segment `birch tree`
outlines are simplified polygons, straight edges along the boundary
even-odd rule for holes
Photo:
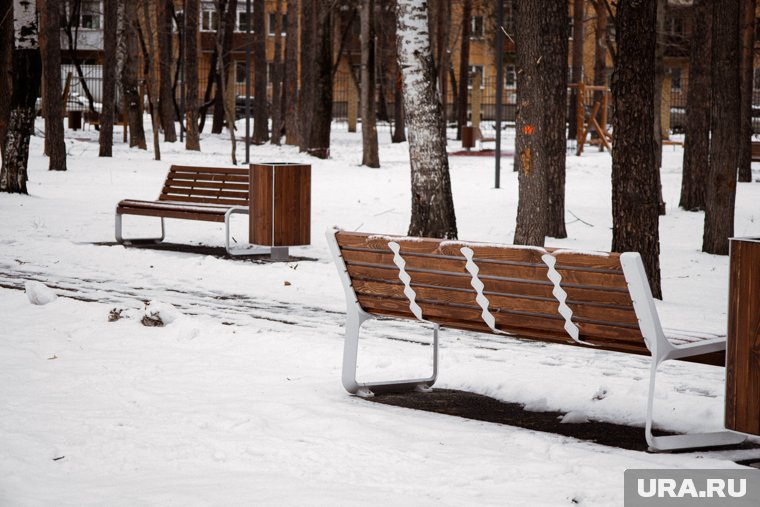
[[[13,83],[7,134],[5,142],[3,166],[0,170],[0,192],[27,194],[27,169],[30,138],[34,130],[35,106],[41,79],[41,61],[36,6],[36,0],[14,0],[13,8],[14,26],[14,35],[12,61]]]
[[[435,86],[436,77],[428,29],[428,3],[424,0],[397,0],[397,43],[398,61],[401,68],[404,104],[410,151],[412,207],[409,235],[455,239],[457,235],[456,221],[450,181],[442,108]]]

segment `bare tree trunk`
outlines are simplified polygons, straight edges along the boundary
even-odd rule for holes
[[[741,35],[742,39],[741,58],[741,78],[739,140],[738,144],[739,158],[738,181],[743,182],[752,182],[751,164],[752,160],[751,147],[753,131],[752,126],[753,63],[755,36],[754,30],[755,20],[756,0],[741,0]]]
[[[741,51],[740,36],[740,0],[723,0],[713,4],[712,53],[712,83],[721,85],[712,87],[710,161],[705,194],[705,221],[703,241],[703,252],[727,256],[729,248],[729,238],[733,236],[734,226],[734,212],[738,158],[735,130],[740,121],[740,55]]]
[[[199,86],[198,61],[199,0],[187,0],[185,15],[186,28],[185,35],[184,71],[186,126],[185,146],[188,151],[201,151],[199,136],[198,123],[199,110],[198,105]]]
[[[564,196],[566,141],[565,129],[567,64],[567,3],[563,0],[519,0],[516,4],[517,82],[518,108],[515,164],[518,171],[519,197],[514,243],[518,244],[543,246],[547,235],[566,237],[564,222]]]
[[[40,17],[40,31],[42,35],[40,39],[42,57],[45,61],[44,84],[44,99],[43,103],[45,120],[45,131],[46,151],[49,158],[49,170],[66,170],[66,148],[64,134],[63,105],[62,101],[61,78],[60,18],[60,12],[61,6],[53,0],[42,0],[39,5]]]
[[[254,84],[254,128],[252,142],[256,144],[264,144],[269,138],[269,113],[267,105],[267,71],[266,48],[265,19],[265,0],[254,0],[253,17],[254,44],[253,49],[255,65]]]
[[[10,99],[12,95],[12,87],[13,83],[12,74],[13,23],[13,0],[0,0],[0,89],[6,90],[6,93],[0,93],[0,168],[2,164],[10,112]]]
[[[607,73],[607,60],[608,52],[607,37],[608,15],[606,8],[603,4],[608,0],[598,0],[594,3],[597,19],[595,33],[594,73],[593,82],[594,86],[608,86]],[[594,91],[594,102],[601,102],[604,91]],[[604,149],[601,143],[599,150]],[[606,124],[601,126],[606,129]]]
[[[620,0],[616,16],[617,42],[617,55],[613,77],[613,95],[616,113],[613,120],[615,138],[612,156],[612,195],[613,227],[612,250],[616,252],[639,251],[647,273],[653,297],[662,298],[659,262],[659,215],[657,168],[655,164],[653,117],[655,94],[655,55],[657,39],[656,28],[656,0]]]
[[[472,5],[472,0],[463,0],[462,5],[462,22],[460,60],[459,71],[459,81],[457,117],[457,139],[461,139],[461,132],[463,127],[467,125],[469,70],[470,37],[471,33]],[[566,13],[564,18],[566,21]]]
[[[583,78],[583,55],[584,33],[584,0],[573,0],[573,34],[572,57],[572,83],[579,83]],[[578,88],[572,88],[568,116],[569,121],[568,130],[568,138],[573,140],[577,139],[577,124],[576,120],[577,110],[577,100]]]
[[[375,0],[362,0],[361,7],[361,92],[360,96],[362,124],[362,165],[374,168],[380,167],[376,124],[375,91],[375,31],[374,27],[375,15]]]
[[[330,138],[332,118],[333,76],[332,48],[333,30],[331,0],[318,0],[316,6],[316,17],[317,29],[315,35],[316,41],[314,66],[312,70],[313,80],[313,111],[311,115],[310,132],[307,149],[309,154],[318,158],[325,159],[329,157],[330,149]]]
[[[237,165],[235,131],[234,94],[232,94],[232,104],[228,98],[231,90],[227,88],[234,83],[234,63],[231,57],[232,38],[237,16],[237,0],[228,0],[225,11],[224,18],[220,18],[220,27],[216,35],[216,52],[222,56],[217,61],[218,88],[216,98],[217,104],[221,106],[226,120],[231,142],[231,161],[233,165]],[[220,11],[224,9],[220,6]],[[221,24],[221,19],[225,20]]]
[[[158,105],[161,125],[164,131],[164,142],[176,142],[177,138],[174,122],[175,118],[174,101],[172,86],[172,63],[174,59],[172,49],[172,17],[170,13],[172,0],[158,0],[156,4],[157,18],[157,27],[156,31],[158,47],[158,62],[156,66],[158,71],[159,89]]]
[[[5,144],[3,165],[0,171],[0,192],[27,194],[27,169],[30,138],[34,131],[35,105],[40,84],[42,71],[38,29],[36,17],[36,2],[32,0],[14,0],[14,42],[12,64],[14,80],[10,106],[9,122]]]
[[[655,83],[654,124],[653,129],[655,144],[654,148],[655,162],[657,168],[659,215],[666,215],[666,206],[662,194],[661,175],[663,138],[662,125],[662,99],[663,93],[670,93],[670,90],[666,91],[662,89],[665,78],[664,58],[667,41],[665,28],[667,0],[657,0],[657,43],[655,57]]]
[[[147,150],[143,121],[143,117],[141,103],[143,99],[138,90],[138,84],[137,73],[139,53],[138,22],[138,17],[137,13],[138,3],[130,0],[124,0],[124,32],[126,51],[123,72],[121,78],[122,91],[127,110],[130,137],[129,146]]]
[[[283,82],[282,39],[283,23],[282,6],[283,0],[276,0],[275,5],[275,22],[274,51],[272,81],[272,126],[271,143],[277,145],[281,145],[281,138],[284,124],[283,119],[283,112],[285,105],[283,98]]]
[[[427,29],[428,5],[425,0],[397,0],[397,40],[398,62],[402,72],[406,120],[410,133],[409,144],[411,167],[411,191],[412,195],[411,220],[408,234],[414,236],[427,236],[453,239],[457,237],[456,219],[452,195],[441,106],[435,85],[435,72]]]
[[[704,190],[709,164],[710,136],[711,74],[710,70],[712,30],[712,7],[711,0],[695,0],[693,8],[693,17],[687,98],[683,173],[679,206],[688,211],[704,210]]]
[[[445,130],[447,121],[448,93],[448,74],[451,68],[449,48],[449,38],[451,19],[451,6],[450,2],[438,2],[437,31],[437,48],[438,54],[437,58],[438,64],[437,77],[443,114],[444,138],[446,137]]]
[[[298,94],[298,36],[299,32],[298,21],[298,0],[287,0],[288,21],[286,30],[285,51],[284,80],[285,86],[284,95],[285,109],[284,113],[285,119],[286,145],[299,145],[298,122],[298,109],[297,105],[300,101]]]
[[[118,10],[117,0],[104,0],[104,47],[103,86],[102,105],[100,117],[99,150],[99,157],[112,157],[113,133],[114,115],[116,104],[115,96],[116,78],[116,67],[112,62],[116,61]]]
[[[160,146],[159,141],[158,97],[157,75],[158,75],[154,58],[155,53],[154,49],[151,23],[150,6],[151,0],[143,0],[143,7],[144,37],[147,41],[147,46],[144,55],[147,69],[145,76],[147,86],[150,105],[153,134],[153,138],[154,156],[155,160],[161,160]]]
[[[395,143],[405,142],[407,139],[405,127],[405,119],[403,101],[402,80],[401,71],[396,64],[396,67],[394,93],[394,129],[392,138],[392,142]],[[444,125],[444,140],[445,138],[445,123]],[[444,108],[442,106],[442,114]]]
[[[301,0],[300,53],[300,67],[298,105],[298,117],[299,125],[298,142],[300,151],[307,151],[314,105],[314,63],[316,59],[316,31],[317,25],[316,0]]]

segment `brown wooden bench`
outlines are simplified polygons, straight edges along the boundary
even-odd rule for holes
[[[760,142],[752,142],[751,145],[751,160],[754,161],[760,161]]]
[[[346,292],[347,316],[342,381],[349,393],[367,396],[377,393],[410,389],[430,389],[437,377],[438,330],[440,326],[611,351],[652,356],[645,434],[649,446],[655,450],[665,450],[726,445],[742,442],[745,437],[733,432],[663,436],[652,436],[655,379],[658,365],[667,359],[682,359],[724,366],[725,337],[703,334],[667,336],[661,326],[639,253],[584,252],[546,248],[497,245],[357,233],[329,229],[327,237]],[[433,325],[433,375],[427,378],[366,383],[357,382],[356,367],[360,329],[363,322],[376,316],[417,320]]]
[[[249,214],[249,168],[226,168],[179,166],[171,166],[158,199],[153,201],[128,199],[120,201],[116,209],[115,234],[117,242],[124,244],[151,243],[160,243],[165,237],[164,219],[168,218],[215,222],[223,222],[225,226],[225,248],[230,255],[251,254],[249,250],[232,249],[230,243],[230,218],[232,214]],[[125,239],[122,234],[122,215],[137,215],[161,218],[161,237],[155,238]]]

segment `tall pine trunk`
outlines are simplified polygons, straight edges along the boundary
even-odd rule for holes
[[[361,95],[360,99],[361,105],[362,131],[362,165],[374,168],[380,167],[376,124],[375,91],[375,31],[374,27],[375,15],[375,0],[362,0],[361,7]]]
[[[14,41],[12,57],[13,82],[7,136],[5,142],[3,166],[0,170],[0,192],[27,194],[27,169],[30,138],[34,131],[35,105],[40,84],[42,71],[37,21],[36,4],[35,0],[14,0]]]
[[[566,102],[566,67],[568,48],[566,14],[567,4],[562,0],[521,0],[516,3],[517,82],[518,104],[515,166],[518,172],[519,198],[514,243],[543,246],[547,235],[566,237],[564,221],[564,197],[566,142],[565,124]]]
[[[659,262],[659,213],[657,168],[655,162],[654,120],[656,28],[656,0],[620,0],[616,17],[617,41],[617,53],[612,86],[616,114],[613,120],[613,129],[615,136],[612,158],[612,203],[613,225],[612,250],[616,252],[636,251],[640,253],[647,273],[653,297],[662,298]]]
[[[139,58],[138,3],[130,0],[124,0],[124,32],[126,51],[123,72],[121,78],[121,85],[127,112],[129,128],[129,146],[147,150],[147,147],[143,122],[142,102],[143,98],[139,92],[137,74]]]
[[[704,210],[704,188],[709,165],[710,135],[711,75],[710,69],[712,32],[712,9],[711,0],[695,0],[693,8],[692,35],[691,41],[687,98],[683,171],[679,206],[688,211]]]
[[[435,88],[435,71],[427,29],[428,3],[424,0],[397,0],[397,42],[398,62],[402,72],[404,105],[406,113],[406,124],[409,128],[409,144],[411,168],[411,186],[412,202],[409,235],[445,238],[457,238],[456,220],[451,187],[441,104]]]
[[[112,157],[113,133],[114,115],[116,108],[116,65],[111,62],[116,62],[118,11],[117,0],[104,0],[104,58],[105,64],[103,68],[103,86],[102,105],[100,117],[99,152],[99,157]]]
[[[728,255],[729,239],[734,233],[734,210],[738,161],[738,152],[736,140],[736,129],[740,121],[740,0],[722,0],[713,4],[712,53],[712,83],[721,85],[712,87],[710,154],[710,160],[705,193],[705,220],[703,242],[703,251],[711,254]]]
[[[284,28],[283,23],[282,4],[284,0],[276,0],[275,5],[275,24],[274,47],[274,56],[272,64],[273,71],[272,76],[272,123],[271,144],[280,145],[284,125],[283,114],[286,104],[284,100],[283,87],[282,33]]]
[[[254,84],[254,129],[252,143],[257,144],[264,144],[269,138],[268,124],[269,118],[269,113],[267,105],[267,72],[266,49],[265,18],[265,0],[254,0],[253,18],[254,44],[253,49],[255,65]]]
[[[174,103],[174,97],[172,87],[172,73],[174,59],[172,49],[172,17],[170,13],[172,8],[171,4],[172,0],[158,0],[156,4],[157,16],[157,25],[156,29],[158,50],[158,61],[156,65],[159,77],[159,92],[158,103],[161,125],[164,131],[164,142],[176,142],[177,136],[174,122],[175,118]]]
[[[752,124],[753,68],[755,34],[755,20],[756,0],[741,0],[741,38],[742,43],[741,52],[741,81],[739,139],[738,143],[739,157],[738,182],[751,182],[752,178],[751,164],[752,160],[751,147],[753,131]]]
[[[573,34],[572,57],[572,83],[579,83],[583,78],[583,54],[584,32],[584,0],[573,0]],[[577,99],[578,89],[574,87],[571,91],[571,95],[569,103],[568,123],[568,138],[573,140],[577,139],[577,123],[576,119],[577,111]]]
[[[185,33],[184,74],[186,130],[185,146],[188,151],[201,151],[198,126],[199,106],[198,43],[199,15],[199,0],[187,0],[185,15],[185,22],[186,26]]]
[[[284,100],[285,106],[284,115],[286,139],[286,145],[299,145],[298,120],[298,106],[299,101],[298,92],[298,37],[299,31],[298,0],[287,0],[287,6],[288,18],[286,30],[284,71]]]
[[[42,57],[45,63],[43,90],[44,99],[43,103],[45,120],[45,136],[46,152],[49,158],[49,170],[67,170],[66,149],[64,134],[63,111],[61,81],[60,12],[61,14],[61,5],[54,0],[42,0],[40,4],[40,32],[45,35],[40,38]]]
[[[461,39],[459,70],[459,84],[457,105],[457,139],[461,139],[462,128],[467,125],[468,100],[469,70],[470,44],[472,9],[472,0],[463,0],[462,4]],[[566,13],[563,18],[566,22]]]

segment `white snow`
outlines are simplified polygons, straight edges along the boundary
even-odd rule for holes
[[[44,284],[36,281],[26,281],[24,285],[25,292],[30,302],[35,305],[46,305],[56,300],[57,296],[54,291],[53,291]]]
[[[0,194],[0,425],[0,505],[397,505],[619,505],[626,468],[731,468],[735,461],[760,456],[758,448],[657,455],[617,449],[533,431],[371,403],[348,395],[340,385],[345,299],[323,232],[328,225],[384,235],[405,235],[410,205],[408,145],[390,145],[388,132],[380,131],[381,169],[361,168],[361,133],[347,133],[336,124],[329,161],[313,159],[291,147],[252,146],[252,159],[303,162],[312,164],[312,246],[293,248],[291,254],[315,260],[269,263],[113,245],[114,210],[119,199],[155,199],[171,163],[216,166],[228,164],[229,143],[225,136],[202,135],[202,153],[185,152],[180,143],[162,145],[163,162],[153,161],[150,153],[115,144],[113,159],[98,158],[97,131],[67,131],[68,172],[48,172],[40,137],[31,139],[29,196]],[[443,330],[439,387],[472,391],[533,408],[567,413],[567,421],[600,420],[643,426],[649,368],[648,358],[514,340],[510,337]],[[661,218],[661,255],[664,301],[656,303],[665,327],[726,333],[728,258],[700,253],[703,214],[678,211],[681,148],[667,149],[662,181],[669,214]],[[480,157],[450,157],[451,175],[460,239],[498,244],[511,243],[517,206],[517,180],[506,157],[503,162],[502,189],[493,189],[493,160]],[[581,157],[569,156],[567,182],[568,240],[547,239],[547,247],[603,252],[611,246],[610,156],[589,150]],[[656,422],[671,431],[713,431],[723,425],[724,371],[699,364],[664,364],[658,383]],[[431,363],[429,326],[415,322],[369,321],[363,329],[359,358],[359,378],[370,381],[428,374]],[[223,224],[167,220],[167,242],[223,247]],[[760,183],[737,185],[736,236],[760,236]],[[55,304],[33,305],[22,291],[29,281],[42,283],[59,296]],[[131,216],[123,220],[128,236],[157,235],[158,220]],[[146,311],[157,310],[166,326],[149,328],[140,323]],[[236,216],[231,231],[238,242],[246,241],[246,217]],[[122,309],[122,318],[108,322],[113,309]]]

